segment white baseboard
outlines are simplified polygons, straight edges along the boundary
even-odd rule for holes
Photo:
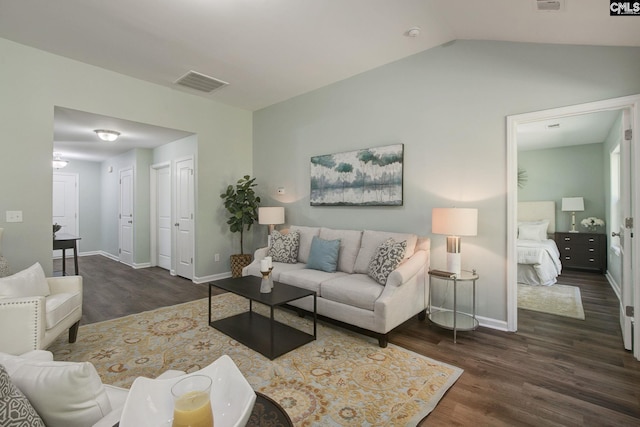
[[[508,331],[508,326],[506,321],[483,317],[477,316],[480,326],[487,327],[492,329],[504,331]]]
[[[610,285],[617,297],[620,302],[621,300],[621,288],[620,284],[617,283],[611,274],[607,271],[605,275]]]
[[[200,277],[195,277],[194,275],[193,282],[198,284],[205,283],[218,280],[232,277],[232,276],[231,271],[227,272],[211,275]]]

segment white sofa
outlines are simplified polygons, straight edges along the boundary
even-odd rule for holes
[[[12,407],[14,411],[0,413],[0,425],[43,425],[35,420],[26,420],[25,414],[28,406],[22,401],[25,397],[47,427],[112,427],[118,423],[126,400],[130,390],[103,384],[94,366],[88,362],[73,362],[53,361],[53,353],[43,350],[34,350],[18,356],[0,353],[0,364],[4,367],[12,382],[22,393],[5,396],[0,395],[0,407]],[[167,370],[158,379],[176,378],[186,373],[178,370]]]
[[[378,339],[380,347],[387,347],[389,331],[416,315],[424,319],[428,295],[428,283],[426,276],[430,261],[430,239],[412,234],[365,230],[341,230],[322,227],[293,226],[287,232],[297,231],[300,235],[297,263],[273,262],[273,280],[279,282],[315,291],[317,295],[317,314],[373,332]],[[369,264],[379,245],[390,237],[396,242],[407,241],[407,247],[403,261],[388,277],[384,285],[379,283],[367,274]],[[307,268],[313,236],[326,240],[341,239],[336,272],[328,272]],[[260,262],[267,255],[269,248],[260,248],[255,253],[253,262],[243,269],[243,276],[252,275],[260,277]],[[291,302],[292,306],[308,311],[313,311],[313,297],[307,297]]]
[[[45,349],[61,334],[69,329],[69,342],[75,342],[82,313],[83,292],[81,276],[45,277],[41,265],[37,263],[27,269],[8,277],[0,278],[0,352],[17,355],[32,350]]]

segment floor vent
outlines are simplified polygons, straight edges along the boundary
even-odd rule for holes
[[[536,10],[540,12],[560,12],[565,10],[565,0],[535,0]]]
[[[224,86],[228,85],[229,83],[214,78],[194,71],[190,71],[184,75],[174,82],[174,83],[197,90],[205,92],[211,92]]]

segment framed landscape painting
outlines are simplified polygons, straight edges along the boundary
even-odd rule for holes
[[[347,152],[317,156],[311,157],[310,206],[400,206],[403,202],[403,144],[392,145]]]

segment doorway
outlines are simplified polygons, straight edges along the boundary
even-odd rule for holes
[[[640,108],[640,95],[632,96],[524,114],[507,117],[507,216],[508,222],[507,239],[507,316],[508,330],[517,331],[517,252],[516,247],[517,225],[517,185],[518,165],[517,159],[518,125],[559,117],[570,117],[583,114],[603,111],[620,110],[627,111],[629,119],[629,145],[633,144],[631,137],[634,133],[633,129],[640,129],[640,119],[638,115]],[[640,299],[638,267],[639,261],[628,256],[623,258],[623,262],[628,263],[631,274],[624,276],[623,293],[621,300],[621,315],[625,314],[627,303],[640,308]],[[629,218],[633,217],[632,212],[638,212],[640,205],[640,190],[635,186],[629,194]],[[638,246],[637,239],[631,241],[632,229],[627,227],[624,231],[631,252],[637,253]],[[640,153],[636,150],[630,150],[629,161],[631,166],[640,164]],[[634,342],[638,343],[640,338],[640,327],[633,330]],[[630,170],[629,181],[634,182],[638,180],[633,166]],[[635,345],[634,350],[634,357],[640,361],[640,345]],[[636,325],[640,318],[640,314],[637,309],[634,314]],[[628,322],[620,322],[625,335],[625,324],[630,325],[630,318]]]
[[[78,213],[79,199],[78,174],[74,173],[65,173],[53,171],[52,214],[52,224],[59,224],[61,227],[58,233],[64,233],[78,236],[78,221],[79,223]],[[62,254],[62,250],[54,250],[53,253],[54,258]]]
[[[119,225],[119,259],[122,263],[133,266],[134,260],[134,194],[134,173],[133,168],[128,168],[120,171],[120,178],[119,182],[120,188],[120,202]]]

